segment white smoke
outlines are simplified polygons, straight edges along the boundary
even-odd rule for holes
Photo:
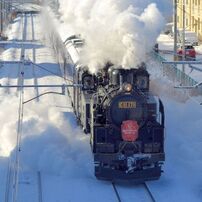
[[[91,71],[95,73],[98,68],[102,68],[106,62],[110,61],[119,67],[121,65],[125,68],[134,68],[141,62],[145,61],[146,55],[152,49],[161,30],[164,24],[164,19],[154,2],[150,0],[144,1],[124,0],[126,1],[118,0],[85,0],[81,1],[77,0],[60,0],[60,11],[62,14],[62,18],[68,30],[73,30],[74,34],[81,34],[85,41],[85,47],[82,55],[81,60],[84,65],[88,65]]]
[[[55,109],[49,109],[46,119],[47,123],[44,119],[44,125],[43,130],[39,131],[35,130],[32,131],[32,135],[28,138],[24,138],[22,142],[21,163],[24,169],[40,170],[46,172],[57,174],[61,174],[70,177],[80,177],[88,175],[92,175],[92,158],[90,152],[89,140],[81,131],[77,126],[74,115],[73,113],[67,113],[66,116]],[[28,122],[24,122],[24,129],[30,127],[31,123]],[[24,130],[24,134],[29,131]],[[37,119],[35,122],[39,124]],[[35,128],[31,127],[33,129]]]

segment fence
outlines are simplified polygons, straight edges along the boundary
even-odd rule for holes
[[[174,81],[176,83],[182,84],[188,86],[192,86],[198,83],[197,81],[196,81],[188,75],[179,69],[176,65],[172,64],[164,64],[160,66],[162,67],[161,71],[162,71],[164,76],[167,76],[169,80]],[[162,62],[164,62],[167,60],[164,58],[159,54],[153,51],[152,53],[152,57],[157,61],[162,64]]]

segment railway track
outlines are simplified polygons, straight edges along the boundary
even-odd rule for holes
[[[116,196],[118,202],[122,202],[121,199],[121,198],[117,189],[116,185],[112,182],[112,186]]]
[[[7,173],[6,186],[5,191],[5,195],[4,202],[9,202],[10,198],[10,194],[12,181],[12,170],[11,163],[11,159],[10,157],[8,164]]]
[[[144,184],[143,182],[143,185],[145,189],[150,197],[152,202],[156,202],[156,201],[151,191],[145,182]]]
[[[17,76],[17,85],[19,86],[16,93],[19,94],[20,98],[19,118],[18,123],[17,135],[19,136],[17,138],[16,149],[17,147],[15,159],[10,159],[8,164],[7,173],[6,185],[4,202],[12,202],[17,200],[19,181],[19,159],[20,145],[22,129],[23,119],[23,100],[24,92],[22,89],[22,87],[24,83],[24,66],[23,62],[18,64],[17,64],[16,68],[19,68],[14,76]],[[20,60],[22,61],[24,60],[25,52],[25,48],[24,43],[27,39],[28,26],[27,25],[28,16],[24,13],[21,17],[21,21],[22,39],[21,38],[22,43],[20,49]],[[42,195],[41,180],[41,176],[40,172],[37,173],[38,189],[38,202],[42,202]],[[34,39],[34,28],[32,16],[31,17],[32,42]],[[10,84],[11,73],[13,72],[9,71],[8,75],[8,79],[7,83]],[[35,51],[36,50],[33,50],[33,57],[34,61],[36,56]],[[34,83],[36,79],[36,75],[34,78]]]
[[[43,202],[42,186],[41,172],[39,171],[37,172],[37,176],[38,190],[38,202]]]
[[[138,197],[138,193],[135,193],[134,191],[135,199],[135,200],[139,202],[139,201],[150,202],[156,202],[156,201],[151,191],[147,185],[148,184],[144,183],[142,185],[141,183],[141,188],[143,191],[145,195],[146,201],[144,198],[142,201],[142,196],[141,196],[142,194],[139,195],[139,199]],[[123,193],[121,193],[119,189],[120,189],[119,186],[112,182],[113,191],[114,191],[116,197],[116,201],[118,202],[122,202],[127,201],[123,199],[125,198],[124,196],[126,194],[125,192],[123,196]],[[132,189],[134,190],[137,188],[135,187]]]

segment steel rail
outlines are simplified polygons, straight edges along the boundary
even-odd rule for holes
[[[119,194],[115,184],[116,183],[112,182],[112,186],[114,191],[117,198],[117,200],[118,202],[122,202]]]
[[[22,79],[20,80],[21,82],[21,87],[19,87],[19,91],[20,97],[18,113],[18,124],[17,129],[16,146],[15,156],[14,169],[14,173],[12,189],[12,202],[17,202],[19,181],[19,171],[20,161],[21,143],[21,139],[23,131],[23,123],[24,111],[24,107],[23,103],[24,101],[24,91],[23,86],[24,74],[22,74]]]
[[[42,172],[38,171],[37,174],[38,189],[38,200],[39,202],[43,202],[42,186],[41,173]]]
[[[143,183],[143,185],[145,189],[150,197],[152,202],[156,202],[156,201],[152,193],[146,183]]]
[[[9,159],[7,170],[7,177],[6,182],[5,197],[4,202],[9,202],[10,191],[11,181],[12,177],[11,179],[12,176],[11,175],[12,170],[11,161],[11,156]]]
[[[156,202],[156,201],[152,193],[146,183],[144,182],[142,185],[145,191],[146,191],[149,198],[147,199],[152,202]],[[116,186],[114,182],[112,182],[112,186],[116,196],[118,202],[122,202],[120,195]],[[150,197],[150,200],[149,199]]]

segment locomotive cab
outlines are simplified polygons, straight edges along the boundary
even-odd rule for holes
[[[120,89],[124,89],[127,90],[127,88],[122,88],[128,84],[132,85],[132,88],[146,92],[150,91],[149,90],[149,73],[147,72],[145,68],[141,67],[138,69],[132,69],[128,70],[128,69],[117,68],[111,67],[108,71],[109,75],[110,85],[114,87],[120,86]],[[130,91],[129,89],[128,91]]]

